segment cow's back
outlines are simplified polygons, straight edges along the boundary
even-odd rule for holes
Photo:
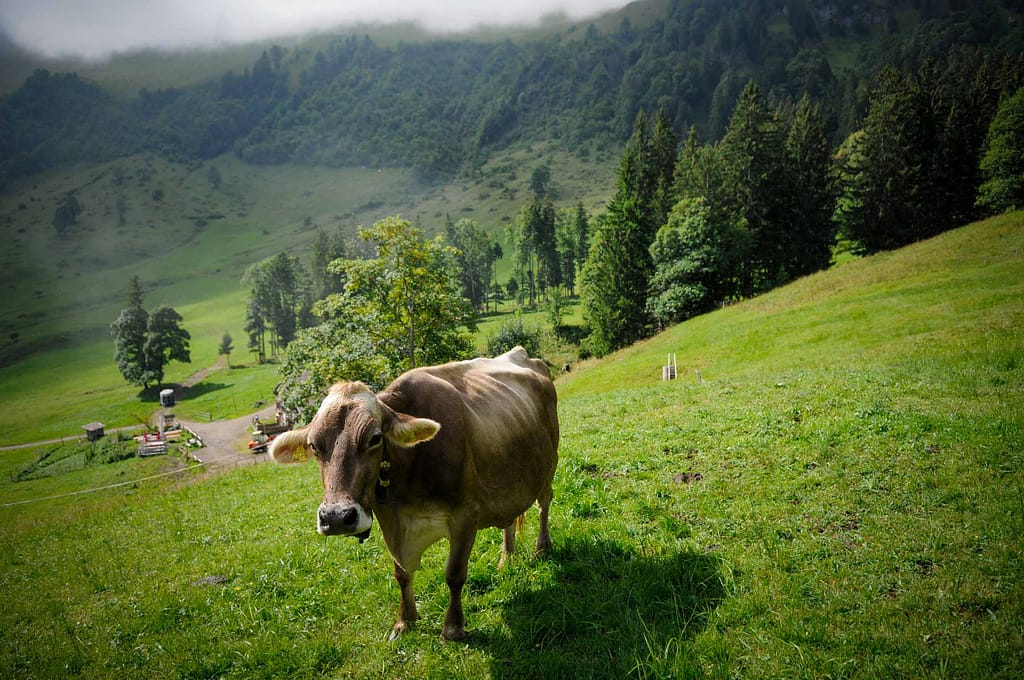
[[[436,438],[417,447],[420,480],[434,489],[420,489],[421,494],[444,497],[450,504],[468,507],[478,515],[478,526],[506,526],[531,505],[545,487],[549,488],[557,462],[558,437],[557,396],[544,363],[530,358],[519,348],[496,359],[483,358],[418,369],[404,374],[379,397],[396,411],[437,420],[442,426]]]

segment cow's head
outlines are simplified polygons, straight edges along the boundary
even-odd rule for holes
[[[301,462],[315,456],[319,464],[325,495],[317,514],[317,530],[324,535],[356,535],[364,539],[368,534],[372,523],[372,508],[381,478],[382,464],[388,465],[388,449],[393,446],[405,448],[433,438],[440,428],[440,424],[430,419],[418,418],[395,412],[386,405],[362,382],[334,384],[313,420],[305,427],[279,435],[270,445],[270,456],[278,463]]]

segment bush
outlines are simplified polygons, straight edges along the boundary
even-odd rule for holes
[[[517,315],[512,319],[501,324],[497,332],[487,337],[487,350],[489,355],[497,356],[506,352],[518,345],[523,346],[531,357],[540,357],[541,331],[539,327],[526,325],[521,316]]]

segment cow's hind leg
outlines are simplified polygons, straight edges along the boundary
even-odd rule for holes
[[[503,529],[503,538],[501,554],[498,566],[499,569],[503,568],[506,561],[515,551],[516,533],[522,536],[525,524],[525,513],[518,516],[514,522]]]
[[[552,542],[549,530],[549,508],[553,497],[553,493],[550,482],[538,498],[537,503],[540,515],[539,525],[539,532],[536,547],[536,553],[540,556],[546,555],[552,549]]]
[[[399,565],[397,560],[394,564],[394,576],[400,587],[400,603],[396,622],[393,627],[388,640],[393,641],[412,627],[413,622],[419,619],[413,591],[413,582],[414,572],[408,572]]]
[[[515,547],[515,523],[503,528],[503,538],[500,558],[498,565],[499,570],[503,568],[508,558],[514,553]]]
[[[475,526],[470,525],[453,533],[450,538],[450,549],[446,567],[445,578],[450,591],[450,602],[446,614],[442,635],[443,639],[456,641],[466,638],[464,614],[462,603],[462,592],[467,576],[469,558],[475,539],[476,531]]]

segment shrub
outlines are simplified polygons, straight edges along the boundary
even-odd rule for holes
[[[506,352],[518,345],[524,346],[530,356],[538,357],[540,353],[541,331],[538,327],[525,324],[521,316],[517,315],[510,320],[502,323],[497,332],[487,337],[487,350],[489,355],[497,356]]]

